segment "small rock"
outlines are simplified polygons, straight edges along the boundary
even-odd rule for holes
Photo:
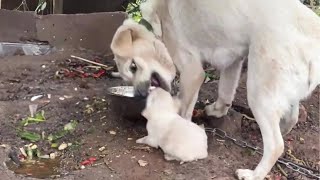
[[[170,169],[166,170],[163,171],[165,175],[171,175],[173,173],[172,170],[168,170]]]
[[[39,158],[44,159],[50,159],[50,155],[42,155],[44,156],[39,156]]]
[[[31,148],[33,150],[37,149],[37,145],[32,145]]]
[[[80,169],[85,169],[85,167],[86,166],[82,165],[81,164]]]
[[[100,147],[99,150],[101,152],[105,150],[106,149],[103,145],[103,147]]]
[[[62,101],[66,99],[63,97],[59,97],[59,101],[60,100]]]
[[[143,160],[138,160],[138,162],[139,166],[144,167],[148,165],[148,162]]]
[[[51,158],[49,159],[55,159],[56,158],[56,154],[54,153],[50,153],[49,157]]]
[[[132,138],[127,138],[128,141],[132,141],[134,139]]]
[[[304,106],[302,105],[300,105],[299,110],[299,117],[298,122],[303,123],[307,121],[307,112]]]
[[[300,143],[304,144],[305,141],[304,138],[300,137],[299,139]]]
[[[64,95],[64,98],[68,99],[72,98],[72,96]]]
[[[112,135],[116,135],[116,132],[114,131],[110,131],[108,132]]]
[[[67,148],[68,146],[68,144],[64,143],[62,143],[58,148],[58,150],[62,151],[63,150]]]

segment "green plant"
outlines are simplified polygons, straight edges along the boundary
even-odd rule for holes
[[[133,19],[137,22],[141,22],[140,21],[142,18],[141,11],[140,13],[140,8],[141,0],[132,0],[134,1],[130,1],[126,10],[127,14],[128,12],[129,17]]]

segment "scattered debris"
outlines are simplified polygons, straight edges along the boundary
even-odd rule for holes
[[[78,122],[74,120],[70,120],[72,121],[70,122],[64,126],[64,130],[67,131],[72,131],[70,132],[74,131],[78,123],[76,123]]]
[[[84,166],[93,164],[97,159],[95,157],[92,157],[88,158],[88,159],[81,162],[80,164]]]
[[[150,153],[153,152],[152,148],[148,146],[133,146],[132,149],[137,150],[142,150]]]
[[[299,115],[298,122],[303,123],[307,121],[307,116],[308,118],[307,112],[304,106],[302,105],[300,105],[299,110]]]
[[[35,112],[36,113],[38,105],[36,104],[32,104],[28,106],[30,107],[29,108],[31,116],[32,117],[34,117]]]
[[[116,131],[110,131],[108,132],[112,135],[116,135],[117,134]]]
[[[45,117],[44,115],[45,113],[42,109],[42,111],[36,114],[36,115],[32,117],[28,117],[25,119],[21,121],[21,125],[24,126],[26,126],[31,123],[36,123],[43,122],[45,121]]]
[[[43,97],[43,95],[38,95],[34,96],[30,99],[32,102]]]
[[[144,167],[148,165],[148,162],[143,160],[138,160],[138,162],[139,166]]]
[[[0,144],[0,148],[7,148],[8,145],[4,144]]]
[[[67,148],[68,146],[68,144],[64,143],[60,144],[60,146],[58,148],[58,150],[62,151],[63,150]]]
[[[101,152],[105,150],[106,148],[107,147],[103,146],[99,148],[100,153]]]
[[[110,68],[109,66],[103,64],[88,60],[89,59],[82,58],[77,56],[71,55],[71,57],[79,60],[84,61],[88,63],[94,64],[104,68],[106,68],[106,70],[112,69],[113,67]]]
[[[304,144],[305,142],[304,138],[300,137],[299,140],[301,144]]]
[[[53,134],[50,134],[47,138],[50,142],[54,142],[59,139],[63,137],[69,133],[73,132],[75,130],[78,123],[76,120],[72,120],[70,123],[66,124],[62,130],[60,130],[57,132]]]
[[[194,109],[193,113],[193,117],[197,118],[202,117],[204,116],[205,112],[204,110],[200,109]]]
[[[56,153],[50,153],[49,157],[51,158],[49,159],[55,159],[56,157]]]
[[[173,173],[172,170],[168,169],[166,170],[165,170],[162,172],[166,175],[171,175]]]
[[[41,140],[41,135],[33,132],[27,131],[20,131],[18,134],[21,138],[27,140],[31,142],[37,142],[37,141]]]

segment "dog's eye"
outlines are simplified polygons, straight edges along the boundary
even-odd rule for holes
[[[130,66],[130,70],[133,74],[134,73],[137,71],[137,67],[135,61],[133,60]]]

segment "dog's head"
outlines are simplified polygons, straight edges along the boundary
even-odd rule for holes
[[[142,113],[142,114],[145,118],[149,119],[151,115],[160,116],[164,113],[177,113],[178,108],[176,103],[174,99],[172,97],[170,93],[166,91],[161,88],[154,88],[150,93],[147,99],[146,106]]]
[[[111,49],[114,54],[114,58],[121,77],[126,81],[132,82],[135,90],[135,96],[139,96],[146,97],[148,94],[150,86],[160,87],[167,91],[171,91],[171,83],[175,77],[176,71],[174,64],[166,48],[162,42],[155,37],[153,33],[147,30],[144,26],[137,23],[130,19],[127,19],[117,30],[113,38],[111,45]]]

